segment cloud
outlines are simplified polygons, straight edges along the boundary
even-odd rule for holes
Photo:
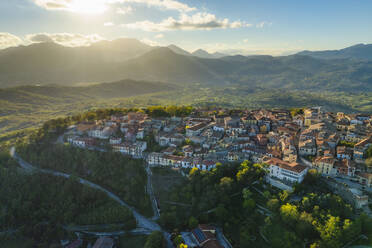
[[[174,0],[32,0],[35,4],[45,9],[50,10],[62,10],[76,12],[93,12],[91,13],[104,12],[110,5],[117,4],[133,3],[138,4],[145,4],[150,7],[157,7],[163,9],[172,10],[176,10],[180,12],[187,12],[196,10],[196,8],[188,6],[187,4]],[[129,5],[124,7],[120,7],[119,10],[125,10],[117,12],[120,14],[129,13],[126,11],[133,11]]]
[[[116,25],[112,22],[105,22],[103,25],[107,27],[113,26]]]
[[[154,36],[156,37],[154,38],[159,39],[164,38],[164,35],[162,34],[158,34]]]
[[[146,4],[150,7],[157,7],[170,10],[176,10],[180,12],[188,12],[196,10],[196,8],[188,6],[188,5],[178,1],[172,0],[110,0],[111,2],[130,3]]]
[[[34,43],[49,42],[53,42],[64,46],[75,47],[83,46],[87,46],[91,45],[91,44],[105,39],[96,34],[88,35],[75,34],[65,33],[56,33],[52,34],[44,33],[40,33],[38,34],[32,34],[26,35],[26,38],[28,42]]]
[[[141,42],[151,46],[158,46],[161,44],[157,42],[147,38],[144,38],[140,40]]]
[[[213,14],[202,12],[200,12],[193,15],[189,15],[182,13],[177,21],[174,17],[170,17],[158,23],[155,23],[147,20],[128,24],[124,24],[121,26],[133,29],[140,29],[146,31],[151,31],[155,32],[159,31],[182,30],[208,30],[222,28],[224,29],[229,28],[234,28],[249,27],[253,25],[238,21],[230,22],[227,18],[223,19],[219,19]]]
[[[133,8],[131,6],[127,6],[125,7],[121,7],[117,8],[116,13],[123,15],[129,14],[133,12]]]
[[[5,48],[17,46],[23,43],[22,39],[21,39],[18,37],[9,33],[0,32],[0,49],[4,49]]]
[[[256,23],[256,28],[264,28],[265,26],[269,27],[272,26],[272,22],[268,22],[264,21],[262,22],[261,22],[257,24]]]

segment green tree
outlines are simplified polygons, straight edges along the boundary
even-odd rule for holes
[[[165,242],[164,237],[162,233],[163,232],[157,231],[153,231],[148,237],[145,244],[144,248],[164,248],[165,246]]]
[[[196,217],[191,216],[189,219],[188,224],[189,228],[192,229],[196,228],[198,225],[199,224],[198,219],[194,218]]]

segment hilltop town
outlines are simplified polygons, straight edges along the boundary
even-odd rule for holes
[[[324,176],[332,187],[358,208],[368,206],[368,192],[372,192],[372,167],[369,159],[372,155],[372,116],[364,114],[350,114],[323,112],[321,106],[303,109],[283,110],[279,109],[271,110],[210,110],[196,109],[186,117],[151,117],[143,112],[130,112],[124,115],[112,115],[110,119],[79,123],[70,127],[65,136],[68,142],[75,146],[88,149],[111,149],[124,155],[146,160],[149,166],[158,166],[182,168],[197,168],[201,170],[212,170],[218,163],[250,161],[267,165],[267,172],[266,181],[276,187],[286,190],[291,190],[296,183],[301,183],[309,169],[315,169]]]

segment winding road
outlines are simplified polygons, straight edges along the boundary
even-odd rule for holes
[[[172,243],[170,239],[170,234],[165,231],[155,222],[145,217],[136,211],[135,208],[129,205],[113,193],[102,187],[85,179],[78,177],[78,181],[82,184],[101,191],[103,192],[112,199],[119,203],[119,204],[128,208],[132,213],[135,219],[136,219],[137,227],[142,230],[147,230],[149,233],[153,231],[162,231],[167,241],[167,247],[173,247]],[[30,172],[34,171],[61,177],[68,178],[72,175],[60,172],[52,170],[38,168],[25,161],[20,157],[16,153],[15,147],[10,148],[10,154],[18,163],[23,169]]]

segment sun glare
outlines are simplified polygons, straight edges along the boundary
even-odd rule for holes
[[[71,11],[80,13],[85,14],[99,14],[105,12],[105,11],[107,8],[105,1],[99,0],[72,0],[69,7]]]

